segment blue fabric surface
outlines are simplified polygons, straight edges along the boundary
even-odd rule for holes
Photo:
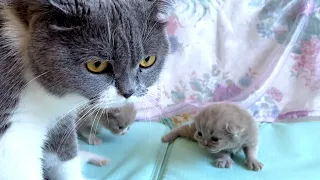
[[[110,179],[111,180],[142,180],[157,179],[167,148],[167,144],[161,143],[161,137],[170,130],[169,128],[159,123],[151,123],[147,122],[143,123],[138,122],[132,125],[127,135],[123,136],[115,136],[106,131],[103,132],[101,136],[104,142],[100,145],[95,146],[89,145],[82,141],[80,141],[80,148],[109,158],[111,160],[110,164],[103,167],[97,167],[89,164],[84,167],[84,176],[89,179],[100,180]]]
[[[304,123],[280,124],[260,124],[260,147],[258,155],[258,159],[266,165],[263,170],[259,172],[254,172],[247,170],[244,164],[244,157],[243,152],[234,158],[235,162],[234,166],[230,169],[219,169],[214,166],[214,158],[205,150],[199,147],[196,143],[180,138],[167,148],[167,144],[162,144],[159,139],[169,130],[165,126],[159,123],[135,123],[127,136],[118,137],[114,137],[106,133],[102,134],[105,140],[104,144],[97,146],[89,146],[81,142],[81,148],[109,157],[113,162],[105,167],[96,167],[89,165],[85,166],[85,175],[91,179],[128,180],[132,179],[135,180],[202,180],[210,179],[239,180],[320,180],[320,122],[308,122]]]
[[[260,124],[260,147],[258,155],[258,159],[263,162],[265,166],[263,170],[259,172],[254,172],[247,170],[244,164],[244,153],[238,155],[234,158],[235,162],[234,166],[230,169],[219,169],[214,166],[214,158],[205,150],[199,147],[196,143],[179,138],[170,148],[170,153],[168,153],[166,165],[163,171],[163,176],[159,179],[168,180],[196,180],[212,179],[235,180],[319,180],[320,178],[320,127],[320,122],[308,122],[304,123],[280,124]]]

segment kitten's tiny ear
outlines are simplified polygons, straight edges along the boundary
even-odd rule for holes
[[[110,113],[114,116],[115,116],[119,115],[121,111],[120,112],[120,108],[112,108],[111,110],[110,108],[108,112]]]
[[[234,136],[237,136],[242,133],[245,129],[246,128],[237,125],[231,124],[226,124],[225,129],[228,133]]]
[[[56,8],[60,10],[66,14],[71,14],[84,15],[90,13],[90,11],[87,5],[88,1],[87,3],[88,0],[48,0],[49,3]]]

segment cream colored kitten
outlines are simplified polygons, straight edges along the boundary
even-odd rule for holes
[[[178,127],[162,138],[162,142],[172,142],[179,137],[186,137],[198,142],[200,146],[205,148],[216,156],[216,166],[220,168],[230,168],[234,162],[232,160],[230,155],[238,152],[243,149],[246,156],[246,162],[248,169],[257,171],[263,169],[263,164],[256,159],[256,155],[258,144],[258,129],[254,120],[247,111],[234,104],[222,103],[212,105],[205,108],[194,118],[194,122]]]

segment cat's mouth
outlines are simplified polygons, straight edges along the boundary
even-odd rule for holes
[[[113,86],[109,88],[98,97],[96,102],[97,106],[98,106],[102,108],[116,108],[124,106],[128,104],[134,103],[138,101],[139,101],[140,97],[136,95],[137,93],[127,98],[122,95],[119,94],[117,89]]]

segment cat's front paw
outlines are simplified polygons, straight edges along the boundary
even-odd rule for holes
[[[170,143],[174,142],[177,137],[175,134],[170,133],[162,137],[162,142],[167,143],[167,142]]]
[[[93,145],[100,145],[102,143],[102,139],[95,137],[97,136],[92,136],[90,139],[89,137],[88,144]]]
[[[247,167],[250,171],[251,170],[257,171],[262,170],[263,166],[264,166],[263,163],[259,162],[257,159],[253,158],[249,159],[246,160]]]
[[[228,156],[223,156],[225,157],[217,158],[216,161],[216,167],[221,168],[231,168],[233,163],[235,162],[230,158],[232,157]]]

